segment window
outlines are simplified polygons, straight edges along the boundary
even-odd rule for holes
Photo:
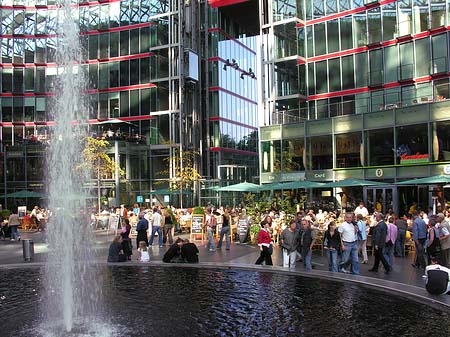
[[[368,166],[383,165],[394,165],[394,155],[392,149],[394,148],[393,133],[393,128],[385,128],[387,129],[369,130],[365,132],[365,143],[367,163]]]
[[[400,44],[400,78],[401,80],[410,79],[414,77],[414,66],[413,43],[411,42],[407,42],[409,43]]]
[[[427,38],[419,39],[415,41],[415,53],[416,51],[415,59],[421,61],[415,63],[416,69],[416,75],[417,77],[428,75],[430,70],[431,57],[430,48],[430,40],[427,36]]]
[[[354,132],[356,133],[339,134],[335,136],[336,156],[336,168],[358,167],[364,165],[361,162],[361,150],[362,136],[361,132]]]
[[[418,124],[420,125],[401,126],[396,128],[396,137],[397,135],[396,150],[397,164],[406,164],[415,163],[418,161],[422,161],[429,162],[428,143],[428,128],[426,124]]]
[[[436,138],[433,139],[433,157],[434,161],[450,161],[450,121],[444,121],[440,122],[433,123],[434,133]]]
[[[307,163],[307,168],[313,170],[333,169],[332,146],[332,135],[327,135],[325,136],[321,136],[311,137],[307,138],[307,152],[306,150],[308,160]]]
[[[448,67],[447,64],[447,48],[448,50],[447,41],[447,34],[439,34],[441,35],[432,36],[431,40],[432,46],[432,74],[447,72]]]

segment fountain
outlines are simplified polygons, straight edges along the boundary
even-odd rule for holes
[[[81,216],[81,209],[85,201],[83,197],[83,189],[89,173],[77,168],[81,162],[82,140],[87,134],[88,105],[84,93],[86,89],[86,77],[80,66],[81,54],[80,36],[75,14],[78,8],[71,6],[71,0],[60,0],[57,12],[58,37],[57,44],[57,76],[55,88],[55,96],[52,102],[51,114],[56,124],[53,129],[52,141],[49,148],[47,168],[47,183],[49,195],[49,208],[53,214],[49,219],[47,237],[50,250],[44,276],[46,289],[41,310],[46,313],[46,322],[53,322],[55,331],[71,332],[86,324],[86,320],[92,321],[100,311],[98,305],[101,295],[95,266],[91,262],[95,256],[90,242],[93,237],[86,218]]]
[[[49,248],[48,261],[42,266],[1,268],[0,277],[0,316],[2,320],[2,337],[19,336],[59,337],[64,336],[88,337],[157,336],[343,336],[414,335],[441,336],[450,330],[449,313],[401,297],[347,283],[257,270],[232,270],[199,266],[200,268],[135,264],[116,266],[96,265],[90,229],[80,212],[80,208],[85,201],[82,196],[84,183],[89,173],[75,170],[81,159],[81,140],[86,134],[86,122],[88,115],[88,106],[84,97],[86,79],[79,66],[80,56],[79,30],[73,14],[70,0],[61,0],[58,16],[58,82],[52,110],[56,124],[49,152],[48,171],[49,208],[53,213],[47,228]],[[425,313],[426,319],[416,319],[418,313]]]

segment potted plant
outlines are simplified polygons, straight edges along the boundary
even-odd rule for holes
[[[252,224],[249,231],[250,233],[250,239],[252,244],[256,244],[258,240],[258,236],[260,229],[261,231],[261,225],[258,223],[254,223],[256,224]]]

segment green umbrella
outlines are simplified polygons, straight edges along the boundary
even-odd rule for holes
[[[279,183],[272,183],[270,184],[260,185],[259,190],[260,191],[266,191],[281,190],[282,188],[281,186],[285,184]]]
[[[442,184],[446,184],[450,183],[450,175],[437,175],[433,176],[416,179],[413,179],[400,182],[397,183],[397,185],[423,185]]]
[[[347,178],[342,180],[329,183],[323,185],[323,187],[327,188],[328,187],[332,188],[339,187],[350,187],[377,186],[382,186],[387,184],[385,183],[379,182],[366,180],[351,178]]]
[[[217,190],[217,191],[222,192],[255,192],[259,191],[260,187],[260,185],[252,184],[254,183],[242,182],[244,183],[233,184],[235,185],[224,186],[218,189]]]
[[[46,196],[45,194],[27,190],[20,190],[6,195],[3,197],[10,198],[43,198]]]
[[[287,183],[281,184],[282,189],[298,189],[317,188],[324,187],[324,184],[322,183],[312,181],[308,181],[304,180],[306,181],[298,181]]]

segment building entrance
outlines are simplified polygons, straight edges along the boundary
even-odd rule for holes
[[[392,209],[394,213],[398,214],[398,206],[397,187],[393,186],[387,186],[385,187],[365,187],[363,192],[364,194],[364,200],[370,213],[372,213],[377,210],[385,214]]]

